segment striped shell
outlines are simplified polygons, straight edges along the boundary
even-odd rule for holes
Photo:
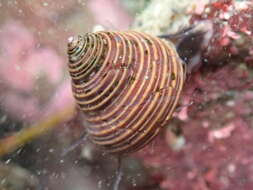
[[[127,153],[135,151],[141,148],[153,139],[158,133],[162,127],[166,126],[177,104],[182,88],[184,80],[184,73],[182,63],[171,43],[146,34],[133,31],[126,32],[104,32],[88,33],[83,36],[70,37],[68,45],[69,70],[72,80],[72,90],[77,103],[82,111],[84,116],[85,126],[90,139],[94,143],[104,148],[107,152],[118,153]]]

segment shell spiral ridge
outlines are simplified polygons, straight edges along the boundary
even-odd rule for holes
[[[182,63],[173,45],[156,37],[153,37],[147,34],[133,31],[125,32],[104,32],[88,33],[83,36],[70,37],[68,45],[68,51],[69,61],[68,65],[72,83],[73,94],[78,105],[84,116],[85,126],[92,142],[103,147],[106,151],[114,153],[126,153],[133,152],[140,149],[153,139],[158,133],[162,127],[166,126],[177,104],[184,82],[184,72]]]

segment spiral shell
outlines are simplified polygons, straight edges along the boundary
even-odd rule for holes
[[[84,116],[85,126],[90,139],[94,143],[104,148],[107,152],[118,153],[129,153],[140,149],[154,138],[158,133],[162,127],[166,126],[178,102],[184,81],[184,73],[182,63],[175,50],[173,44],[147,34],[133,31],[121,32],[106,32],[87,33],[85,36],[79,36],[71,37],[68,44],[69,70],[71,76],[73,93],[77,103]]]

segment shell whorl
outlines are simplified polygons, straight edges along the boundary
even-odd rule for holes
[[[184,73],[182,64],[172,44],[147,34],[133,31],[125,32],[104,32],[88,33],[83,36],[71,37],[68,44],[69,70],[71,77],[73,94],[80,109],[83,113],[87,132],[92,142],[103,147],[107,152],[122,153],[127,153],[135,151],[141,148],[153,139],[164,125],[166,126],[177,104],[182,88],[184,80]]]

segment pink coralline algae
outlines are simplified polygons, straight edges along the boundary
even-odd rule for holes
[[[3,26],[0,35],[1,44],[0,48],[1,52],[0,57],[0,85],[2,90],[0,91],[1,104],[6,110],[14,116],[20,119],[32,120],[40,118],[45,112],[45,110],[50,99],[51,94],[57,93],[57,87],[63,80],[63,74],[64,62],[62,58],[58,56],[56,52],[49,47],[42,47],[42,45],[38,43],[32,34],[22,24],[15,22],[10,22]],[[66,93],[60,94],[57,96],[65,97]],[[68,85],[69,92],[67,92],[67,96],[71,95],[69,86]]]
[[[205,5],[201,4],[193,11],[191,20],[192,24],[205,23],[212,27],[205,35],[210,35],[204,46],[201,46],[200,57],[201,67],[196,71],[188,75],[185,84],[181,99],[181,109],[170,122],[167,129],[150,145],[135,155],[143,159],[150,172],[162,189],[195,190],[215,190],[219,189],[228,190],[236,190],[240,189],[247,190],[253,189],[253,168],[251,167],[253,163],[252,155],[253,133],[252,129],[253,119],[252,111],[253,105],[253,71],[252,67],[253,59],[253,37],[253,5],[252,1],[241,1],[224,0],[220,1],[213,1]],[[185,140],[185,144],[177,151],[172,150],[171,140],[166,139],[172,137],[166,133],[171,133],[171,127],[176,127],[182,128],[182,135]],[[227,64],[219,64],[223,62]]]
[[[217,57],[230,57],[235,55],[243,57],[245,61],[252,59],[252,54],[251,52],[253,40],[253,3],[250,1],[242,1],[224,0],[220,0],[209,3],[205,5],[201,4],[194,10],[190,11],[192,15],[191,20],[191,24],[196,24],[200,22],[204,22],[211,23],[212,27],[210,39],[203,52],[203,55],[208,58]]]
[[[165,189],[196,190],[214,190],[218,189],[231,190],[235,190],[242,189],[249,190],[253,188],[253,171],[251,165],[253,164],[252,155],[253,133],[251,127],[253,123],[252,107],[253,105],[253,94],[252,90],[253,78],[248,75],[253,71],[249,68],[242,72],[243,68],[242,65],[238,65],[234,62],[219,69],[215,72],[203,73],[199,73],[189,78],[184,90],[184,96],[188,96],[185,100],[195,102],[188,106],[186,111],[187,118],[179,121],[175,119],[171,121],[164,133],[159,136],[153,143],[137,154],[144,162],[151,172],[154,179],[159,183],[161,188]],[[170,131],[170,127],[175,125],[183,129],[183,135],[185,139],[185,144],[180,150],[176,151],[171,149],[171,142],[167,138],[172,137],[165,134]],[[246,85],[251,83],[251,88]],[[184,102],[184,97],[182,97],[182,102]]]

